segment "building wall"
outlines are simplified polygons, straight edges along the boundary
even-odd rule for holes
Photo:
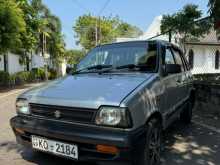
[[[31,66],[31,68],[39,68],[44,67],[44,58],[42,56],[38,55],[34,55],[36,54],[32,55]]]
[[[219,46],[201,45],[188,45],[187,48],[187,55],[188,57],[189,50],[192,49],[194,53],[194,62],[192,72],[194,74],[212,73],[220,73],[220,67],[219,69],[215,69],[215,54],[218,49],[220,52],[220,44]]]
[[[25,66],[20,64],[19,61],[19,56],[11,53],[8,53],[8,72],[11,74],[13,74],[17,72],[23,71],[25,70]]]

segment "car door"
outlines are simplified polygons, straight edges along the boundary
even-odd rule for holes
[[[175,108],[177,104],[179,99],[178,98],[178,94],[179,96],[180,92],[181,91],[177,90],[177,86],[178,74],[174,74],[176,73],[172,74],[165,74],[162,79],[162,83],[164,84],[165,88],[165,104],[163,109],[164,113],[163,114],[166,119],[166,120],[168,123],[172,121],[171,119],[173,115],[174,111],[175,113]],[[162,59],[163,63],[162,61],[163,68],[165,68],[166,64],[175,64],[175,60],[174,57],[173,52],[170,46],[169,46],[165,48],[164,52],[163,61]]]
[[[177,106],[179,106],[183,104],[186,100],[188,96],[188,88],[187,83],[188,85],[187,76],[187,69],[184,64],[183,58],[180,56],[182,55],[180,50],[178,48],[172,47],[172,51],[174,56],[175,62],[177,64],[181,66],[181,73],[176,74],[176,82],[178,93],[177,98],[178,96]]]

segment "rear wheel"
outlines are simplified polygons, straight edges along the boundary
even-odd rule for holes
[[[161,123],[157,119],[153,119],[149,121],[147,125],[147,129],[146,142],[143,153],[141,153],[141,158],[136,162],[139,162],[134,164],[136,165],[159,165],[160,163],[161,148],[162,136],[161,137],[162,133]]]
[[[190,99],[187,103],[187,104],[183,111],[181,112],[180,117],[181,121],[182,121],[186,124],[190,124],[192,119],[192,114],[193,104],[191,100]]]

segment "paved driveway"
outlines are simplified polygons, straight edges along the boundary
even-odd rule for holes
[[[183,126],[180,122],[176,122],[173,126],[166,131],[165,136],[165,148],[163,154],[162,165],[220,165],[220,133],[214,129],[210,128],[205,125],[202,126],[196,122],[197,124],[193,123],[192,125],[188,126]],[[77,165],[89,165],[89,163],[74,163],[68,160],[59,158],[53,156],[40,153],[34,153],[30,150],[26,149],[23,149],[16,144],[14,136],[10,128],[9,123],[10,118],[15,115],[15,108],[14,106],[17,95],[25,89],[11,92],[0,93],[0,158],[0,164],[9,165],[27,165],[31,165],[35,164],[48,165],[72,164]]]

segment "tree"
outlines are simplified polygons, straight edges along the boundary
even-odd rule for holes
[[[192,4],[188,4],[190,5],[187,5],[180,11],[171,15],[163,15],[163,17],[161,23],[161,32],[166,34],[169,30],[173,36],[174,35],[177,34],[181,36],[179,42],[183,48],[186,53],[185,43],[184,45],[184,43],[189,40],[197,40],[197,39],[210,31],[211,25],[210,21],[207,19],[201,20],[199,21],[200,17],[201,19],[202,14],[201,10],[198,9],[198,6]]]
[[[78,64],[80,61],[85,55],[86,54],[85,51],[81,50],[67,50],[65,53],[65,57],[67,61],[67,63],[72,65],[73,64]]]
[[[213,18],[215,23],[215,27],[216,29],[220,29],[220,1],[218,0],[209,0],[209,4],[208,5],[210,8],[209,12],[210,12],[211,17]]]
[[[218,38],[220,38],[220,1],[218,0],[209,0],[209,4],[208,5],[210,8],[209,13],[210,11],[210,15],[214,22],[215,28],[216,29]]]
[[[39,52],[46,53],[46,52],[50,54],[50,58],[55,66],[58,66],[62,58],[64,58],[65,46],[65,45],[62,33],[61,22],[59,18],[52,14],[48,8],[42,3],[42,0],[31,0],[31,5],[34,10],[35,16],[38,21],[39,24],[38,29],[38,44],[35,51]],[[46,71],[47,70],[46,68],[48,67],[45,67]]]
[[[2,0],[0,0],[0,53],[7,53],[8,51],[12,49],[17,48],[21,45],[22,41],[21,40],[21,33],[26,31],[26,25],[23,17],[24,15],[23,11],[18,7],[15,1],[11,0],[6,0],[8,1]]]
[[[118,26],[116,30],[117,31],[116,35],[117,33],[117,37],[121,37],[134,38],[143,34],[143,33],[138,27],[134,26],[131,25],[125,22],[123,22],[121,21]]]
[[[78,39],[77,44],[80,44],[84,49],[89,50],[94,47],[96,46],[96,32],[99,44],[108,43],[113,41],[118,37],[136,37],[142,33],[141,30],[136,27],[122,21],[117,18],[119,17],[113,17],[115,18],[109,17],[102,17],[98,18],[91,15],[83,15],[78,18],[74,27],[73,26],[75,33],[76,31],[76,36]]]
[[[24,19],[24,15],[23,11],[19,8],[14,0],[10,0],[4,1],[6,0],[0,0],[0,54],[4,54],[4,58],[6,58],[6,55],[8,52],[9,51],[20,47],[22,43],[22,38],[21,34],[26,32],[26,25]],[[7,69],[6,64],[5,66],[5,72]]]

